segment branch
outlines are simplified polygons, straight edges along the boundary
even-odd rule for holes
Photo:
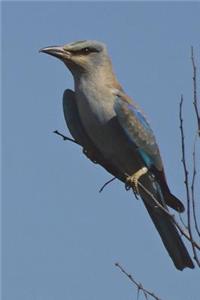
[[[196,172],[197,174],[196,167],[196,143],[198,135],[200,136],[200,117],[198,107],[197,99],[197,95],[196,72],[196,67],[193,49],[193,47],[191,47],[191,58],[193,70],[193,103],[196,116],[197,120],[197,133],[195,134],[193,150],[192,157],[193,155],[193,172],[192,176],[191,193],[192,203],[193,217],[196,231],[199,237],[200,237],[200,230],[198,224],[196,215],[195,196],[195,186]]]
[[[152,292],[143,287],[143,285],[139,282],[136,281],[131,274],[128,274],[126,270],[118,263],[115,263],[115,266],[119,268],[122,273],[126,275],[131,282],[137,287],[137,299],[139,299],[139,292],[142,291],[146,299],[149,299],[146,297],[150,296],[154,299],[157,300],[161,300],[161,298],[157,296]]]
[[[200,115],[198,107],[197,98],[197,92],[196,75],[196,69],[197,69],[196,67],[194,55],[193,51],[193,47],[191,47],[191,56],[193,71],[193,103],[195,111],[197,122],[197,124],[198,134],[200,138]]]
[[[108,185],[116,179],[116,177],[111,178],[109,181],[108,181],[100,188],[99,193],[101,193],[107,185]]]
[[[57,134],[57,135],[62,137],[64,139],[62,140],[67,140],[72,142],[76,144],[81,146],[80,143],[79,143],[75,140],[66,136],[62,134],[57,130],[56,130],[52,132],[56,134]]]
[[[197,135],[196,133],[194,143],[192,157],[193,155],[193,173],[192,177],[191,192],[192,205],[193,217],[196,231],[199,237],[200,237],[200,231],[197,220],[196,213],[195,195],[195,181],[197,172],[196,169],[196,147]]]
[[[178,222],[176,220],[174,215],[170,214],[170,212],[165,208],[161,205],[151,192],[149,192],[138,180],[138,185],[151,197],[153,201],[157,206],[158,207],[162,209],[169,217],[171,217],[174,223],[180,232],[186,239],[190,241],[192,245],[200,251],[200,245],[192,239],[192,238],[188,230],[182,228]]]
[[[200,245],[192,239],[186,228],[184,229],[182,228],[176,220],[174,215],[170,214],[170,212],[159,203],[152,193],[150,193],[138,180],[138,185],[151,197],[156,206],[162,209],[167,215],[171,217],[174,223],[182,235],[188,240],[199,250],[200,250]],[[57,130],[53,132],[55,133],[63,138],[63,140],[67,140],[79,145],[80,145],[79,143],[72,139],[62,134],[58,131]],[[115,177],[112,178],[112,179],[108,181],[103,185],[99,191],[100,192],[102,192],[105,187],[113,181],[114,181]],[[124,174],[127,175],[128,177],[128,174]]]
[[[53,131],[53,133],[57,134],[57,135],[62,137],[64,141],[66,141],[64,140],[70,141],[76,144],[81,146],[82,148],[82,145],[78,142],[77,141],[62,134],[57,130]],[[99,193],[101,193],[107,185],[108,185],[116,179],[116,177],[111,178],[109,181],[108,181],[100,188]],[[94,163],[98,163],[97,162],[88,157],[87,153],[88,152],[84,150],[86,149],[83,149],[83,153]]]
[[[181,141],[182,158],[181,160],[183,165],[184,175],[184,182],[186,191],[187,203],[187,227],[191,241],[190,239],[194,256],[194,258],[200,268],[200,262],[197,255],[196,250],[196,246],[195,248],[194,242],[191,225],[191,215],[190,208],[191,202],[189,190],[189,186],[188,171],[186,162],[185,147],[185,141],[183,125],[182,107],[183,105],[183,97],[181,94],[181,98],[179,108],[179,117],[180,123]]]
[[[184,220],[183,219],[182,213],[179,212],[179,219],[184,228],[188,228],[187,227]]]
[[[187,210],[188,228],[189,232],[191,231],[191,227],[190,212],[190,200],[189,187],[188,172],[186,163],[185,150],[185,141],[183,125],[182,109],[183,103],[183,97],[181,94],[181,99],[179,107],[179,116],[180,124],[181,138],[181,142],[182,156],[181,161],[183,165],[184,175],[185,177],[184,182],[186,190],[187,202]]]

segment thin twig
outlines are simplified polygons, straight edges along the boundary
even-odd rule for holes
[[[64,141],[66,141],[64,140],[70,141],[78,145],[82,146],[80,143],[73,139],[66,136],[62,134],[57,130],[56,130],[52,132],[56,134],[57,134],[57,135],[62,137]],[[115,177],[112,178],[108,181],[100,188],[99,193],[101,193],[108,184],[109,184],[117,178]]]
[[[152,292],[143,287],[143,285],[135,280],[132,275],[127,273],[127,272],[119,263],[115,263],[115,266],[119,268],[122,273],[126,275],[131,282],[137,287],[137,299],[139,299],[139,292],[142,291],[146,299],[148,299],[147,296],[148,295],[152,297],[153,299],[157,300],[161,300],[161,298],[157,296]]]
[[[181,160],[183,165],[184,175],[184,180],[186,192],[187,204],[187,227],[191,240],[191,244],[194,256],[194,258],[200,268],[200,262],[197,255],[196,251],[196,247],[194,245],[193,235],[191,225],[191,215],[190,208],[191,202],[189,190],[189,186],[188,171],[186,162],[185,147],[185,141],[183,125],[182,107],[183,105],[183,97],[181,94],[181,98],[179,108],[179,117],[180,123],[181,141],[182,158]]]
[[[161,205],[151,192],[149,192],[138,180],[138,185],[149,195],[156,205],[156,206],[160,208],[170,217],[171,217],[174,223],[180,232],[186,239],[190,241],[192,245],[200,251],[200,246],[196,241],[192,240],[192,239],[187,229],[183,229],[180,225],[176,220],[174,215],[170,214],[170,212],[165,208]]]
[[[185,141],[183,125],[182,109],[183,103],[183,97],[181,94],[181,99],[179,107],[179,118],[180,122],[181,140],[181,144],[182,156],[181,161],[183,165],[184,175],[185,176],[184,181],[185,186],[186,190],[187,202],[187,225],[189,232],[191,231],[191,227],[190,210],[190,202],[189,185],[188,172],[186,163],[185,146]]]
[[[197,128],[198,130],[196,134],[195,133],[194,141],[192,157],[193,157],[193,170],[192,179],[191,190],[192,206],[194,222],[195,228],[198,235],[200,238],[200,231],[197,220],[196,214],[195,195],[195,186],[196,172],[197,174],[196,167],[196,145],[198,134],[200,137],[200,119],[198,107],[197,98],[197,83],[196,85],[197,79],[197,74],[196,70],[197,70],[195,62],[193,47],[191,47],[191,58],[193,70],[193,103],[196,116],[197,120]]]
[[[196,242],[191,240],[191,238],[189,234],[188,235],[188,230],[182,228],[176,220],[174,215],[170,214],[170,212],[161,205],[153,195],[154,194],[150,193],[138,180],[138,185],[150,196],[156,205],[157,206],[163,210],[167,215],[171,217],[174,223],[182,235],[188,240],[199,250],[200,250],[200,245]],[[72,139],[62,134],[56,130],[56,131],[53,132],[55,133],[63,138],[63,140],[67,140],[79,145],[80,145],[79,143]],[[101,192],[105,187],[107,185],[115,179],[115,177],[112,178],[112,179],[105,183],[102,187],[99,192]]]
[[[186,228],[187,228],[187,227],[184,220],[183,221],[182,213],[179,213],[179,219],[182,225]]]
[[[100,188],[99,193],[101,193],[107,185],[114,181],[116,178],[117,177],[114,177],[112,178],[108,181]]]
[[[195,62],[193,47],[191,47],[191,56],[193,71],[193,103],[195,111],[197,122],[198,134],[200,137],[200,115],[198,107],[197,94],[197,87],[196,80],[197,82],[196,77],[197,77],[196,74],[196,70],[197,70]]]
[[[67,140],[72,142],[76,144],[81,146],[80,143],[79,143],[75,140],[66,136],[62,134],[57,130],[56,130],[52,132],[62,137],[64,139],[62,140]]]
[[[196,211],[195,194],[195,181],[197,172],[196,169],[196,147],[197,135],[196,133],[194,143],[192,157],[193,155],[193,172],[192,176],[191,191],[192,208],[194,223],[196,231],[199,237],[200,237],[200,231],[196,215]]]

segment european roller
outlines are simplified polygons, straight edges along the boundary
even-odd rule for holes
[[[57,46],[47,47],[40,50],[61,60],[72,73],[74,80],[74,91],[68,89],[64,91],[63,102],[64,115],[69,130],[76,141],[81,144],[85,152],[90,159],[98,163],[117,178],[133,189],[134,193],[140,195],[147,210],[173,262],[177,269],[182,270],[186,267],[194,268],[193,263],[171,217],[166,212],[168,206],[179,212],[184,212],[184,207],[180,200],[173,195],[171,193],[167,183],[163,165],[158,146],[153,132],[145,116],[139,107],[125,92],[115,76],[106,46],[101,42],[90,40],[84,40],[71,43],[61,46]]]

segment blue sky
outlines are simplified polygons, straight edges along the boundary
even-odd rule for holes
[[[182,168],[180,161],[180,146],[178,108],[181,92],[184,96],[184,115],[189,153],[195,127],[195,122],[192,105],[192,71],[190,59],[190,46],[193,45],[197,54],[199,49],[200,3],[156,2],[124,2],[114,3],[87,2],[83,3],[57,2],[3,2],[2,7],[2,75],[3,159],[3,200],[2,205],[3,215],[3,259],[2,300],[69,300],[132,299],[137,296],[135,289],[114,265],[115,261],[121,263],[134,277],[156,293],[163,299],[199,299],[199,269],[180,272],[176,270],[166,252],[157,233],[146,212],[141,201],[137,201],[130,192],[126,192],[123,185],[115,180],[101,195],[97,190],[112,177],[100,167],[93,164],[83,156],[79,147],[69,142],[65,142],[51,132],[56,129],[69,136],[62,113],[62,95],[65,88],[74,88],[71,75],[61,62],[46,55],[37,53],[39,49],[46,46],[66,43],[82,39],[96,39],[107,44],[117,76],[127,93],[137,101],[146,113],[150,121],[160,147],[169,184],[173,192],[185,202]]]

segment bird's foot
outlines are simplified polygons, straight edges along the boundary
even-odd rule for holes
[[[138,180],[139,180],[141,176],[145,175],[148,171],[149,170],[145,167],[143,167],[140,169],[132,175],[127,177],[126,180],[125,187],[127,190],[131,188],[132,188],[134,193],[137,199],[137,195],[139,195],[138,182]]]

